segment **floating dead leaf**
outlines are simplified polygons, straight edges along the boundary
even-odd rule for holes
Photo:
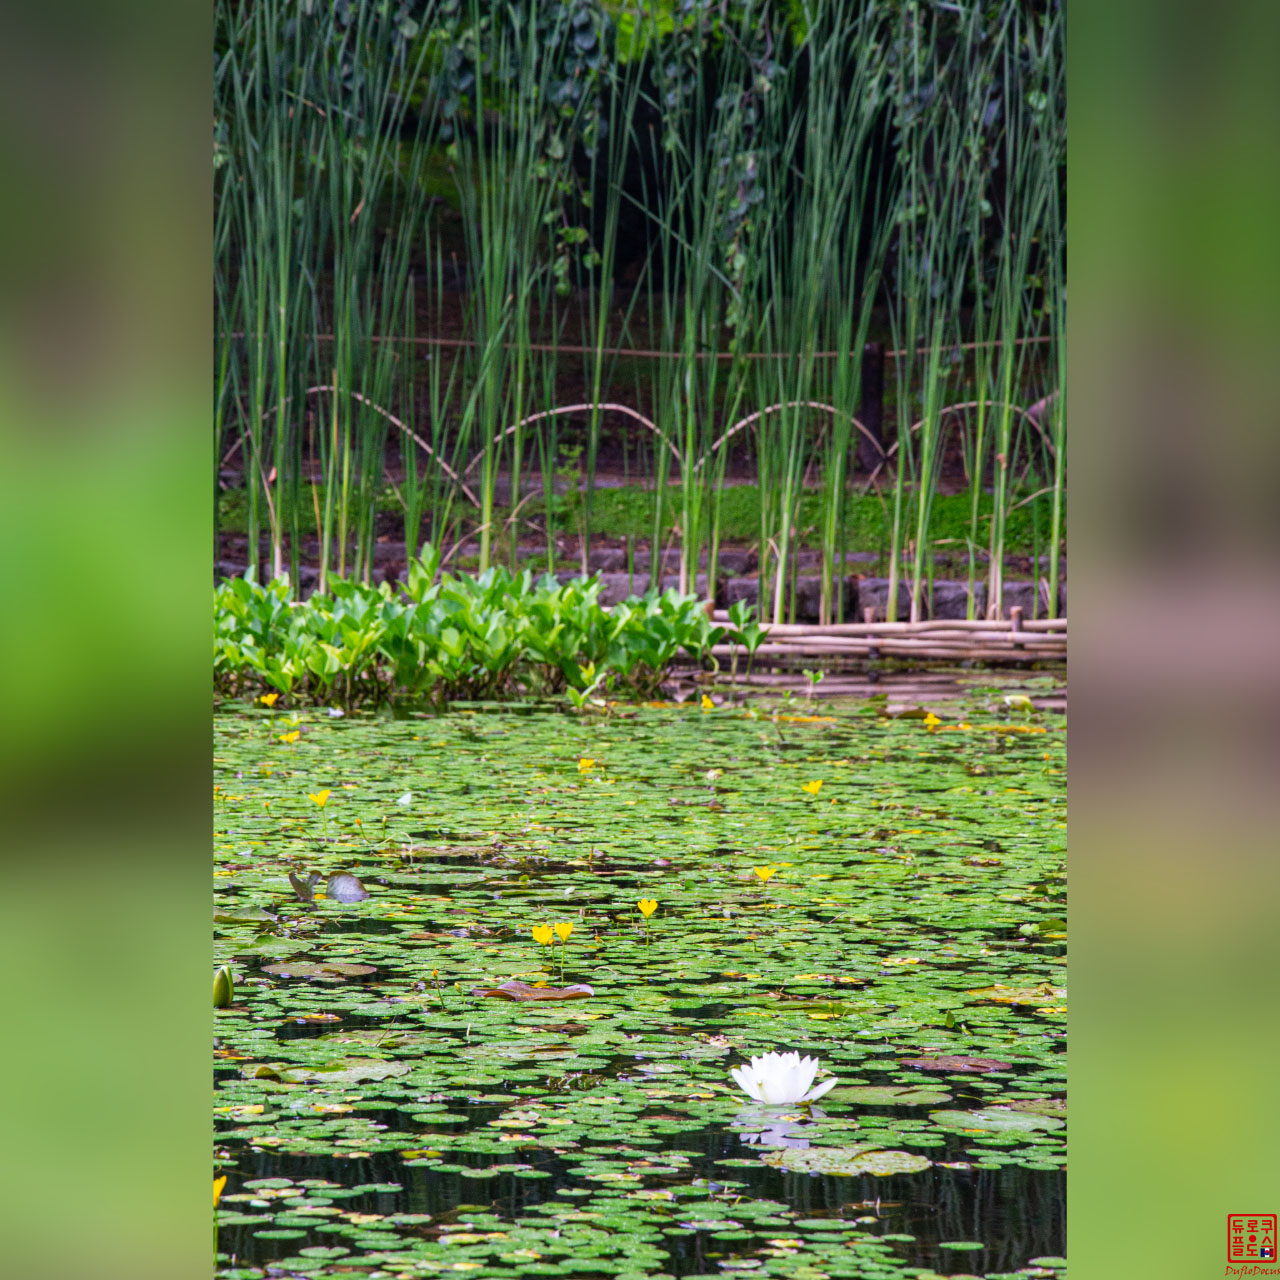
[[[501,998],[514,1001],[563,1000],[588,998],[594,996],[593,988],[585,984],[573,984],[564,988],[549,987],[535,987],[520,980],[513,980],[491,988],[474,988],[470,994],[477,996]]]
[[[1005,1061],[987,1058],[964,1056],[939,1056],[902,1060],[902,1065],[915,1067],[924,1070],[932,1070],[956,1073],[979,1073],[1010,1070],[1012,1065]]]

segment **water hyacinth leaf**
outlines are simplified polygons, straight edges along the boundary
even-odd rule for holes
[[[763,1164],[793,1172],[845,1176],[872,1174],[878,1176],[920,1172],[930,1167],[933,1162],[923,1156],[902,1151],[878,1149],[860,1144],[842,1147],[783,1148],[771,1151],[760,1157]]]
[[[494,997],[518,1002],[533,1001],[552,1001],[590,998],[595,995],[594,989],[586,984],[574,984],[564,987],[536,987],[519,980],[511,980],[496,987],[484,988],[474,988],[470,994],[481,997]]]

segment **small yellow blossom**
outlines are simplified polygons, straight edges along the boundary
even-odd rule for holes
[[[300,731],[295,729],[291,732],[279,736],[279,740],[287,744],[291,744],[297,741],[300,736]]]
[[[586,773],[595,767],[596,763],[595,758],[586,757],[578,759],[578,768],[580,773]]]
[[[213,1207],[217,1209],[223,1189],[227,1180],[227,1176],[225,1174],[213,1181]]]
[[[701,708],[703,712],[708,712],[713,710],[715,705],[711,698],[704,693],[701,698]]]
[[[330,788],[325,788],[316,793],[309,793],[309,797],[320,809],[324,808],[331,793]]]
[[[811,795],[816,797],[823,785],[823,781],[819,779],[802,784],[802,789]]]
[[[532,927],[532,935],[535,941],[542,945],[547,945],[551,943],[552,937],[552,930],[550,926],[546,925],[541,925]]]
[[[262,704],[269,708],[273,707],[279,696],[278,692],[273,692],[259,696],[258,701]]]
[[[754,868],[755,873],[762,882],[766,882],[774,875],[777,870],[775,866],[768,865]]]
[[[564,944],[567,941],[573,930],[573,923],[567,922],[559,922],[554,925],[554,929],[555,933]]]
[[[638,908],[644,917],[647,919],[652,915],[657,908],[658,904],[656,900],[650,899],[641,899],[637,904]]]
[[[935,715],[932,711],[929,711],[924,718],[923,723],[926,729],[931,731],[939,725],[943,723],[941,719]]]

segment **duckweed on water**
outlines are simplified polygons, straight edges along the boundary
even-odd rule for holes
[[[234,1003],[215,1012],[216,1173],[229,1175],[219,1210],[220,1276],[425,1276],[464,1270],[478,1275],[685,1276],[740,1272],[803,1279],[948,1275],[1060,1274],[1064,1233],[1064,720],[1042,713],[1024,725],[996,698],[975,698],[935,721],[887,717],[865,703],[781,723],[764,710],[654,706],[588,719],[521,709],[476,708],[408,719],[303,715],[288,743],[283,714],[265,706],[216,716],[215,964],[231,966]],[[840,1083],[815,1106],[759,1107],[734,1087],[729,1068],[772,1050],[815,1056]],[[356,877],[367,898],[301,900],[289,879]],[[661,928],[649,928],[636,903],[662,902]],[[546,923],[573,925],[544,947],[532,932]],[[545,998],[559,988],[580,988],[572,1002]],[[329,792],[322,824],[310,796]]]

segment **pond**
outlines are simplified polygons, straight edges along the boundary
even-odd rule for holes
[[[215,1175],[228,1174],[217,1216],[220,1277],[484,1275],[878,1277],[1065,1275],[1065,729],[1060,686],[1044,678],[1023,684],[1038,707],[1008,706],[994,683],[918,708],[884,699],[623,706],[581,717],[551,708],[479,706],[399,717],[223,707],[215,716],[215,961],[233,969],[233,1004],[215,1011]],[[767,1107],[741,1093],[729,1069],[773,1050],[811,1055],[837,1084],[814,1103]]]

